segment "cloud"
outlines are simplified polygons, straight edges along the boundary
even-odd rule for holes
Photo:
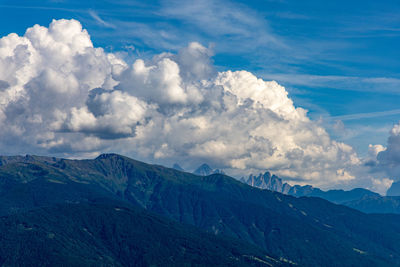
[[[368,153],[370,157],[375,158],[376,158],[379,153],[385,151],[386,149],[385,147],[379,144],[375,145],[370,144],[368,149]]]
[[[267,20],[266,15],[252,9],[246,5],[227,0],[185,1],[178,0],[168,1],[162,0],[157,6],[147,2],[126,1],[123,3],[117,2],[112,10],[98,10],[102,14],[106,14],[110,19],[105,23],[110,23],[116,28],[111,34],[105,31],[101,21],[91,16],[85,25],[100,26],[102,27],[92,27],[98,38],[106,37],[113,38],[118,37],[119,42],[133,42],[136,48],[157,51],[177,51],[187,44],[188,40],[203,43],[219,43],[215,48],[219,53],[246,53],[250,55],[249,51],[257,52],[257,59],[261,55],[260,50],[272,49],[276,52],[280,49],[287,49],[287,45],[278,35],[274,33]],[[265,54],[262,60],[264,63]],[[268,53],[268,58],[272,57]]]
[[[37,25],[27,30],[24,36],[19,36],[12,34],[0,39],[0,79],[7,83],[8,87],[0,92],[1,103],[0,108],[0,119],[3,130],[1,134],[5,141],[2,145],[4,151],[16,152],[24,147],[34,150],[38,147],[48,148],[49,144],[62,144],[64,139],[57,133],[58,127],[65,119],[71,109],[83,107],[89,92],[93,88],[105,86],[112,82],[113,69],[118,69],[118,63],[109,59],[102,49],[93,47],[89,34],[85,31],[77,20],[59,20],[52,22],[48,28]],[[22,145],[18,148],[12,148],[16,144]]]
[[[374,118],[387,116],[400,114],[400,109],[395,109],[393,110],[383,111],[379,112],[375,112],[361,113],[351,114],[339,116],[333,116],[329,117],[329,119],[340,120],[344,121],[349,120],[355,120],[369,118]]]
[[[154,65],[147,66],[143,60],[139,59],[135,61],[131,68],[122,78],[119,88],[127,90],[132,94],[135,94],[144,99],[146,99],[155,103],[164,104],[186,103],[188,100],[188,92],[182,86],[182,80],[179,73],[180,71],[178,64],[174,61],[166,57],[161,59]]]
[[[388,189],[390,188],[393,183],[393,180],[386,178],[384,178],[380,180],[378,179],[374,179],[372,180],[373,184],[372,190],[373,188],[373,190],[382,194],[385,194]]]
[[[395,181],[400,181],[400,122],[394,125],[390,132],[389,139],[388,137],[387,145],[386,149],[382,149],[377,155],[378,167],[382,169],[386,172],[390,179],[392,179]]]
[[[263,47],[267,46],[282,47],[287,46],[273,34],[264,16],[242,4],[234,3],[231,1],[217,1],[213,0],[197,1],[185,1],[176,0],[172,1],[162,1],[162,6],[158,12],[159,16],[181,20],[185,23],[195,27],[207,36],[217,37],[222,35],[231,42],[242,41],[244,39],[247,41],[239,46],[231,47],[232,50],[241,49],[243,46],[248,47]]]
[[[73,107],[63,125],[58,129],[73,132],[79,132],[88,134],[92,134],[104,139],[112,139],[130,136],[134,136],[136,126],[144,123],[147,113],[153,108],[146,103],[124,92],[115,90],[110,92],[103,90],[92,89],[90,92],[85,106],[79,108]]]
[[[323,127],[308,118],[307,111],[294,105],[285,88],[274,81],[265,81],[246,71],[232,71],[216,72],[211,58],[214,51],[194,41],[175,54],[163,53],[150,59],[136,59],[130,66],[116,54],[105,53],[103,49],[93,47],[89,34],[77,20],[54,20],[48,28],[36,25],[26,31],[24,36],[11,34],[0,39],[0,79],[2,83],[0,93],[0,127],[5,130],[0,132],[0,149],[9,153],[43,153],[74,157],[109,151],[117,152],[147,161],[168,164],[179,162],[188,170],[203,162],[212,163],[213,167],[226,169],[230,174],[239,175],[268,169],[288,179],[325,187],[353,183],[363,163],[351,147],[343,143],[332,140]]]
[[[100,25],[107,28],[111,28],[115,29],[116,27],[116,26],[110,23],[103,20],[95,11],[91,10],[88,11],[90,12],[88,12],[91,17]]]
[[[364,164],[370,168],[370,173],[372,173],[376,176],[385,177],[380,179],[372,179],[374,189],[379,190],[383,193],[387,192],[390,195],[399,195],[400,173],[400,121],[397,125],[396,123],[389,132],[389,136],[387,142],[386,147],[380,144],[376,145],[369,145],[368,156],[364,161]]]
[[[2,90],[7,89],[10,85],[5,81],[0,80],[0,90]]]
[[[319,75],[297,74],[262,73],[263,78],[274,79],[288,85],[328,88],[333,88],[339,90],[346,90],[366,92],[382,92],[395,94],[399,94],[400,79],[387,77],[363,77],[351,76]]]

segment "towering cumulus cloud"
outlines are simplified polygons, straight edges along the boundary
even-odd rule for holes
[[[387,148],[380,145],[370,146],[371,148],[375,148],[376,152],[376,160],[374,166],[376,170],[385,172],[385,174],[389,177],[388,179],[390,182],[388,186],[391,186],[388,191],[388,195],[400,196],[400,122],[394,125],[390,132],[390,134],[387,143]]]
[[[41,153],[74,156],[94,154],[103,151],[114,151],[142,159],[168,164],[180,161],[187,169],[202,162],[212,162],[213,166],[226,169],[233,174],[243,172],[270,170],[280,175],[320,186],[334,185],[354,179],[353,169],[360,165],[360,161],[350,146],[331,140],[325,130],[308,118],[305,110],[294,106],[285,89],[274,81],[264,81],[245,71],[235,71],[217,72],[212,65],[212,51],[197,43],[191,43],[176,54],[163,53],[150,60],[137,59],[131,66],[114,54],[106,53],[100,48],[93,47],[90,37],[77,20],[60,20],[52,22],[48,29],[37,25],[28,29],[23,37],[12,34],[0,39],[0,149],[9,153]]]

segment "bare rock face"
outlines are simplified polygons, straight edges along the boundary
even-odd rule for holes
[[[207,176],[213,174],[224,174],[224,172],[222,170],[218,169],[212,169],[209,165],[204,163],[196,169],[193,173],[200,176]]]
[[[213,171],[210,166],[206,164],[203,164],[197,168],[194,172],[194,174],[202,176],[206,176],[212,174],[212,170]]]
[[[175,163],[172,168],[179,171],[186,171],[177,163]]]
[[[247,180],[245,178],[241,178],[240,181],[247,184],[261,189],[265,189],[297,197],[319,197],[327,200],[334,203],[346,205],[351,202],[358,201],[363,199],[368,198],[376,199],[381,197],[380,195],[374,192],[370,191],[366,189],[358,188],[349,191],[339,190],[332,190],[324,191],[318,188],[308,185],[300,186],[302,185],[294,185],[292,186],[286,183],[282,182],[282,179],[275,175],[273,175],[269,172],[265,172],[264,174],[260,174],[257,176],[250,174]],[[400,195],[400,182],[399,184],[398,195]],[[365,209],[361,209],[362,211],[367,212]],[[396,192],[393,190],[393,196]],[[350,207],[354,207],[352,203]]]
[[[262,175],[261,173],[257,176],[250,174],[246,182],[244,178],[241,180],[254,187],[256,187],[262,189],[266,189],[282,193],[287,194],[291,188],[290,184],[284,183],[283,183],[281,179],[277,176],[273,174],[272,176],[270,172],[266,172]]]

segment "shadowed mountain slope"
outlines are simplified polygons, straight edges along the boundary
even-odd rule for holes
[[[141,209],[107,199],[100,201],[77,204],[61,204],[45,208],[41,208],[18,214],[0,217],[0,265],[5,266],[284,266],[280,261],[267,257],[262,250],[237,240],[219,237],[205,233],[193,227],[176,223],[151,214]]]
[[[348,191],[342,190],[332,190],[324,191],[318,188],[308,185],[303,186],[297,185],[292,186],[286,183],[283,183],[280,178],[267,172],[264,173],[257,176],[251,174],[247,179],[241,178],[242,182],[257,188],[270,190],[297,197],[319,197],[334,203],[344,205],[366,213],[395,213],[400,214],[400,197],[392,196],[383,196],[369,190],[361,188],[356,188]]]
[[[93,160],[67,160],[48,158],[24,158],[14,161],[10,159],[0,169],[0,192],[16,190],[29,201],[34,198],[37,207],[54,202],[81,202],[91,198],[91,194],[109,195],[136,205],[163,216],[177,221],[196,226],[216,235],[226,235],[252,243],[265,250],[268,254],[300,265],[317,266],[391,266],[400,264],[400,228],[395,226],[399,217],[383,217],[365,214],[343,206],[333,204],[320,198],[297,198],[266,190],[261,190],[242,183],[230,177],[220,174],[205,176],[198,176],[159,166],[147,164],[114,154],[104,154]],[[32,185],[41,184],[51,184],[52,191],[56,187],[65,188],[66,192],[75,191],[70,194],[60,194],[47,200],[35,195]],[[9,214],[17,210],[31,209],[32,205],[15,199],[9,201],[2,214]],[[46,194],[49,189],[44,189],[40,195]]]

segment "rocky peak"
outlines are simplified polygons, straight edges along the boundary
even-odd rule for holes
[[[174,163],[176,164],[173,164],[172,168],[179,171],[185,171],[178,163]]]
[[[197,168],[194,172],[194,174],[202,176],[206,176],[212,174],[213,174],[213,169],[208,165],[204,163],[205,164],[203,164]]]
[[[243,178],[242,179],[244,182],[254,187],[256,187],[262,189],[266,189],[283,193],[287,194],[291,187],[288,183],[283,183],[281,179],[277,176],[275,175],[271,175],[271,173],[267,171],[263,175],[261,172],[258,176],[251,174],[250,174],[247,180]]]

